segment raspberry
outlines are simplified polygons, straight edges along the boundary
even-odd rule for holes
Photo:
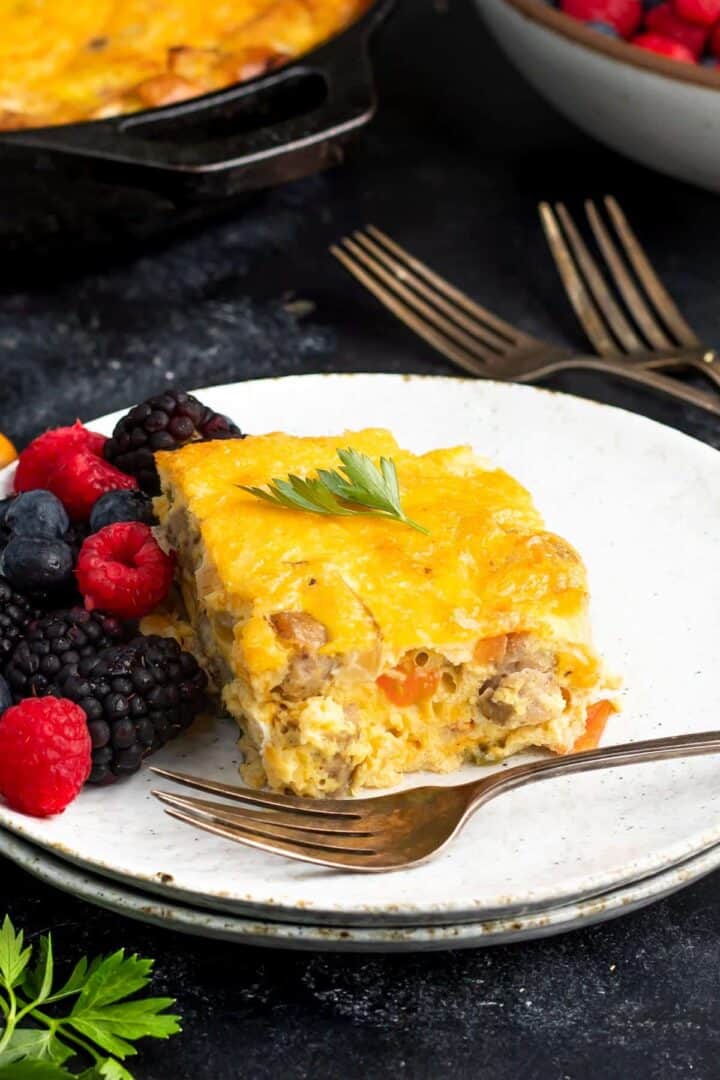
[[[98,608],[126,619],[139,618],[151,612],[166,596],[171,586],[173,577],[173,560],[163,552],[153,537],[150,527],[138,522],[121,522],[106,526],[83,543],[76,567],[76,576],[88,610]]]
[[[720,23],[712,30],[709,41],[709,51],[715,56],[720,58]]]
[[[708,29],[713,26],[720,16],[720,0],[673,0],[673,7],[676,14],[681,18]]]
[[[87,520],[96,501],[105,493],[115,490],[137,488],[137,480],[121,472],[102,458],[87,450],[80,450],[62,460],[48,478],[47,487],[61,500],[71,517],[76,520]]]
[[[646,14],[645,24],[646,30],[665,38],[676,41],[687,47],[696,59],[700,55],[704,47],[707,36],[707,31],[680,18],[673,10],[670,3],[663,3]]]
[[[614,27],[622,37],[627,38],[631,36],[640,24],[642,13],[642,5],[640,0],[561,0],[561,8],[564,13],[584,22],[592,21],[604,23]]]
[[[636,46],[677,61],[691,63],[695,63],[695,57],[688,47],[678,42],[655,33],[650,32],[635,36],[631,39],[631,43]]]
[[[85,450],[98,457],[102,456],[106,438],[85,428],[78,420],[73,426],[60,428],[48,431],[36,438],[20,454],[14,481],[15,491],[19,492],[41,488],[48,489],[47,480],[60,461],[69,455],[81,450]]]
[[[89,776],[91,768],[91,741],[85,714],[77,704],[65,699],[46,697],[27,699],[7,710],[0,719],[0,791],[11,808],[33,816],[44,817],[62,812],[76,797]]]

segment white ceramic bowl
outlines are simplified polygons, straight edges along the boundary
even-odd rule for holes
[[[579,126],[618,151],[666,174],[720,192],[720,74],[715,70],[669,60],[594,31],[540,0],[475,0],[483,18],[506,53],[538,91]]]

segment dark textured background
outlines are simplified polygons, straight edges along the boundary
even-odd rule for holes
[[[121,237],[98,252],[69,241],[61,256],[37,256],[31,240],[24,246],[22,286],[0,291],[1,428],[21,442],[44,427],[117,409],[173,382],[187,386],[306,371],[353,370],[448,372],[444,364],[362,293],[326,253],[329,241],[366,221],[377,222],[491,307],[538,335],[580,346],[582,342],[544,247],[534,208],[540,198],[565,197],[577,208],[583,195],[618,194],[695,329],[710,342],[720,344],[717,286],[720,199],[658,177],[604,150],[565,123],[522,82],[488,39],[468,0],[407,2],[376,43],[381,112],[344,168],[252,200],[251,205],[133,250]],[[636,915],[552,940],[457,954],[380,957],[293,954],[215,944],[161,932],[99,911],[42,886],[7,862],[0,862],[4,906],[32,933],[52,927],[61,957],[124,946],[157,956],[157,987],[178,997],[186,1032],[166,1045],[147,1046],[134,1069],[140,1080],[260,1078],[428,1077],[532,1078],[717,1077],[720,1045],[720,881],[716,875]],[[636,409],[720,446],[716,421],[590,376],[559,379],[553,385]]]

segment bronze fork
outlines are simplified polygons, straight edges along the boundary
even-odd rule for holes
[[[646,368],[686,367],[696,369],[720,387],[720,359],[715,351],[702,343],[688,324],[660,280],[619,205],[613,197],[606,196],[604,202],[616,242],[592,200],[584,201],[587,219],[612,281],[632,321],[627,318],[564,205],[556,202],[554,209],[547,203],[540,203],[539,211],[546,237],[567,295],[592,345],[601,356],[639,358]]]
[[[720,752],[720,730],[622,744],[543,760],[504,769],[486,777],[456,786],[425,786],[377,797],[340,800],[303,798],[238,787],[156,767],[151,771],[164,778],[232,801],[228,804],[161,791],[151,792],[165,804],[168,815],[207,832],[271,853],[335,868],[377,873],[410,867],[425,861],[446,846],[473,814],[497,795],[535,781],[570,774],[650,761]]]
[[[646,357],[635,355],[621,359],[575,355],[568,350],[542,341],[517,329],[476,302],[441,277],[374,226],[370,225],[330,247],[331,253],[395,315],[454,364],[475,376],[506,381],[531,383],[563,370],[593,370],[637,383],[720,416],[720,398],[645,367]],[[670,358],[683,356],[682,350],[675,349]]]

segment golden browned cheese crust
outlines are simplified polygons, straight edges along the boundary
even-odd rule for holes
[[[400,448],[388,431],[373,429],[325,438],[301,438],[280,434],[190,445],[176,452],[156,455],[164,493],[156,502],[165,543],[178,551],[179,579],[204,661],[222,688],[226,705],[245,729],[258,780],[311,795],[392,783],[406,770],[456,768],[462,761],[501,757],[529,745],[567,751],[584,729],[586,709],[601,689],[603,671],[590,642],[586,574],[579,556],[569,544],[546,530],[528,492],[507,473],[480,462],[466,446],[416,455]],[[395,460],[405,512],[429,530],[428,537],[396,522],[360,517],[326,517],[274,507],[241,490],[239,485],[264,485],[273,477],[337,467],[336,448],[350,446],[377,460],[382,454]]]
[[[349,25],[369,6],[370,0],[129,0],[14,0],[0,3],[0,129],[43,126],[111,116],[188,99],[258,75],[304,53]]]

